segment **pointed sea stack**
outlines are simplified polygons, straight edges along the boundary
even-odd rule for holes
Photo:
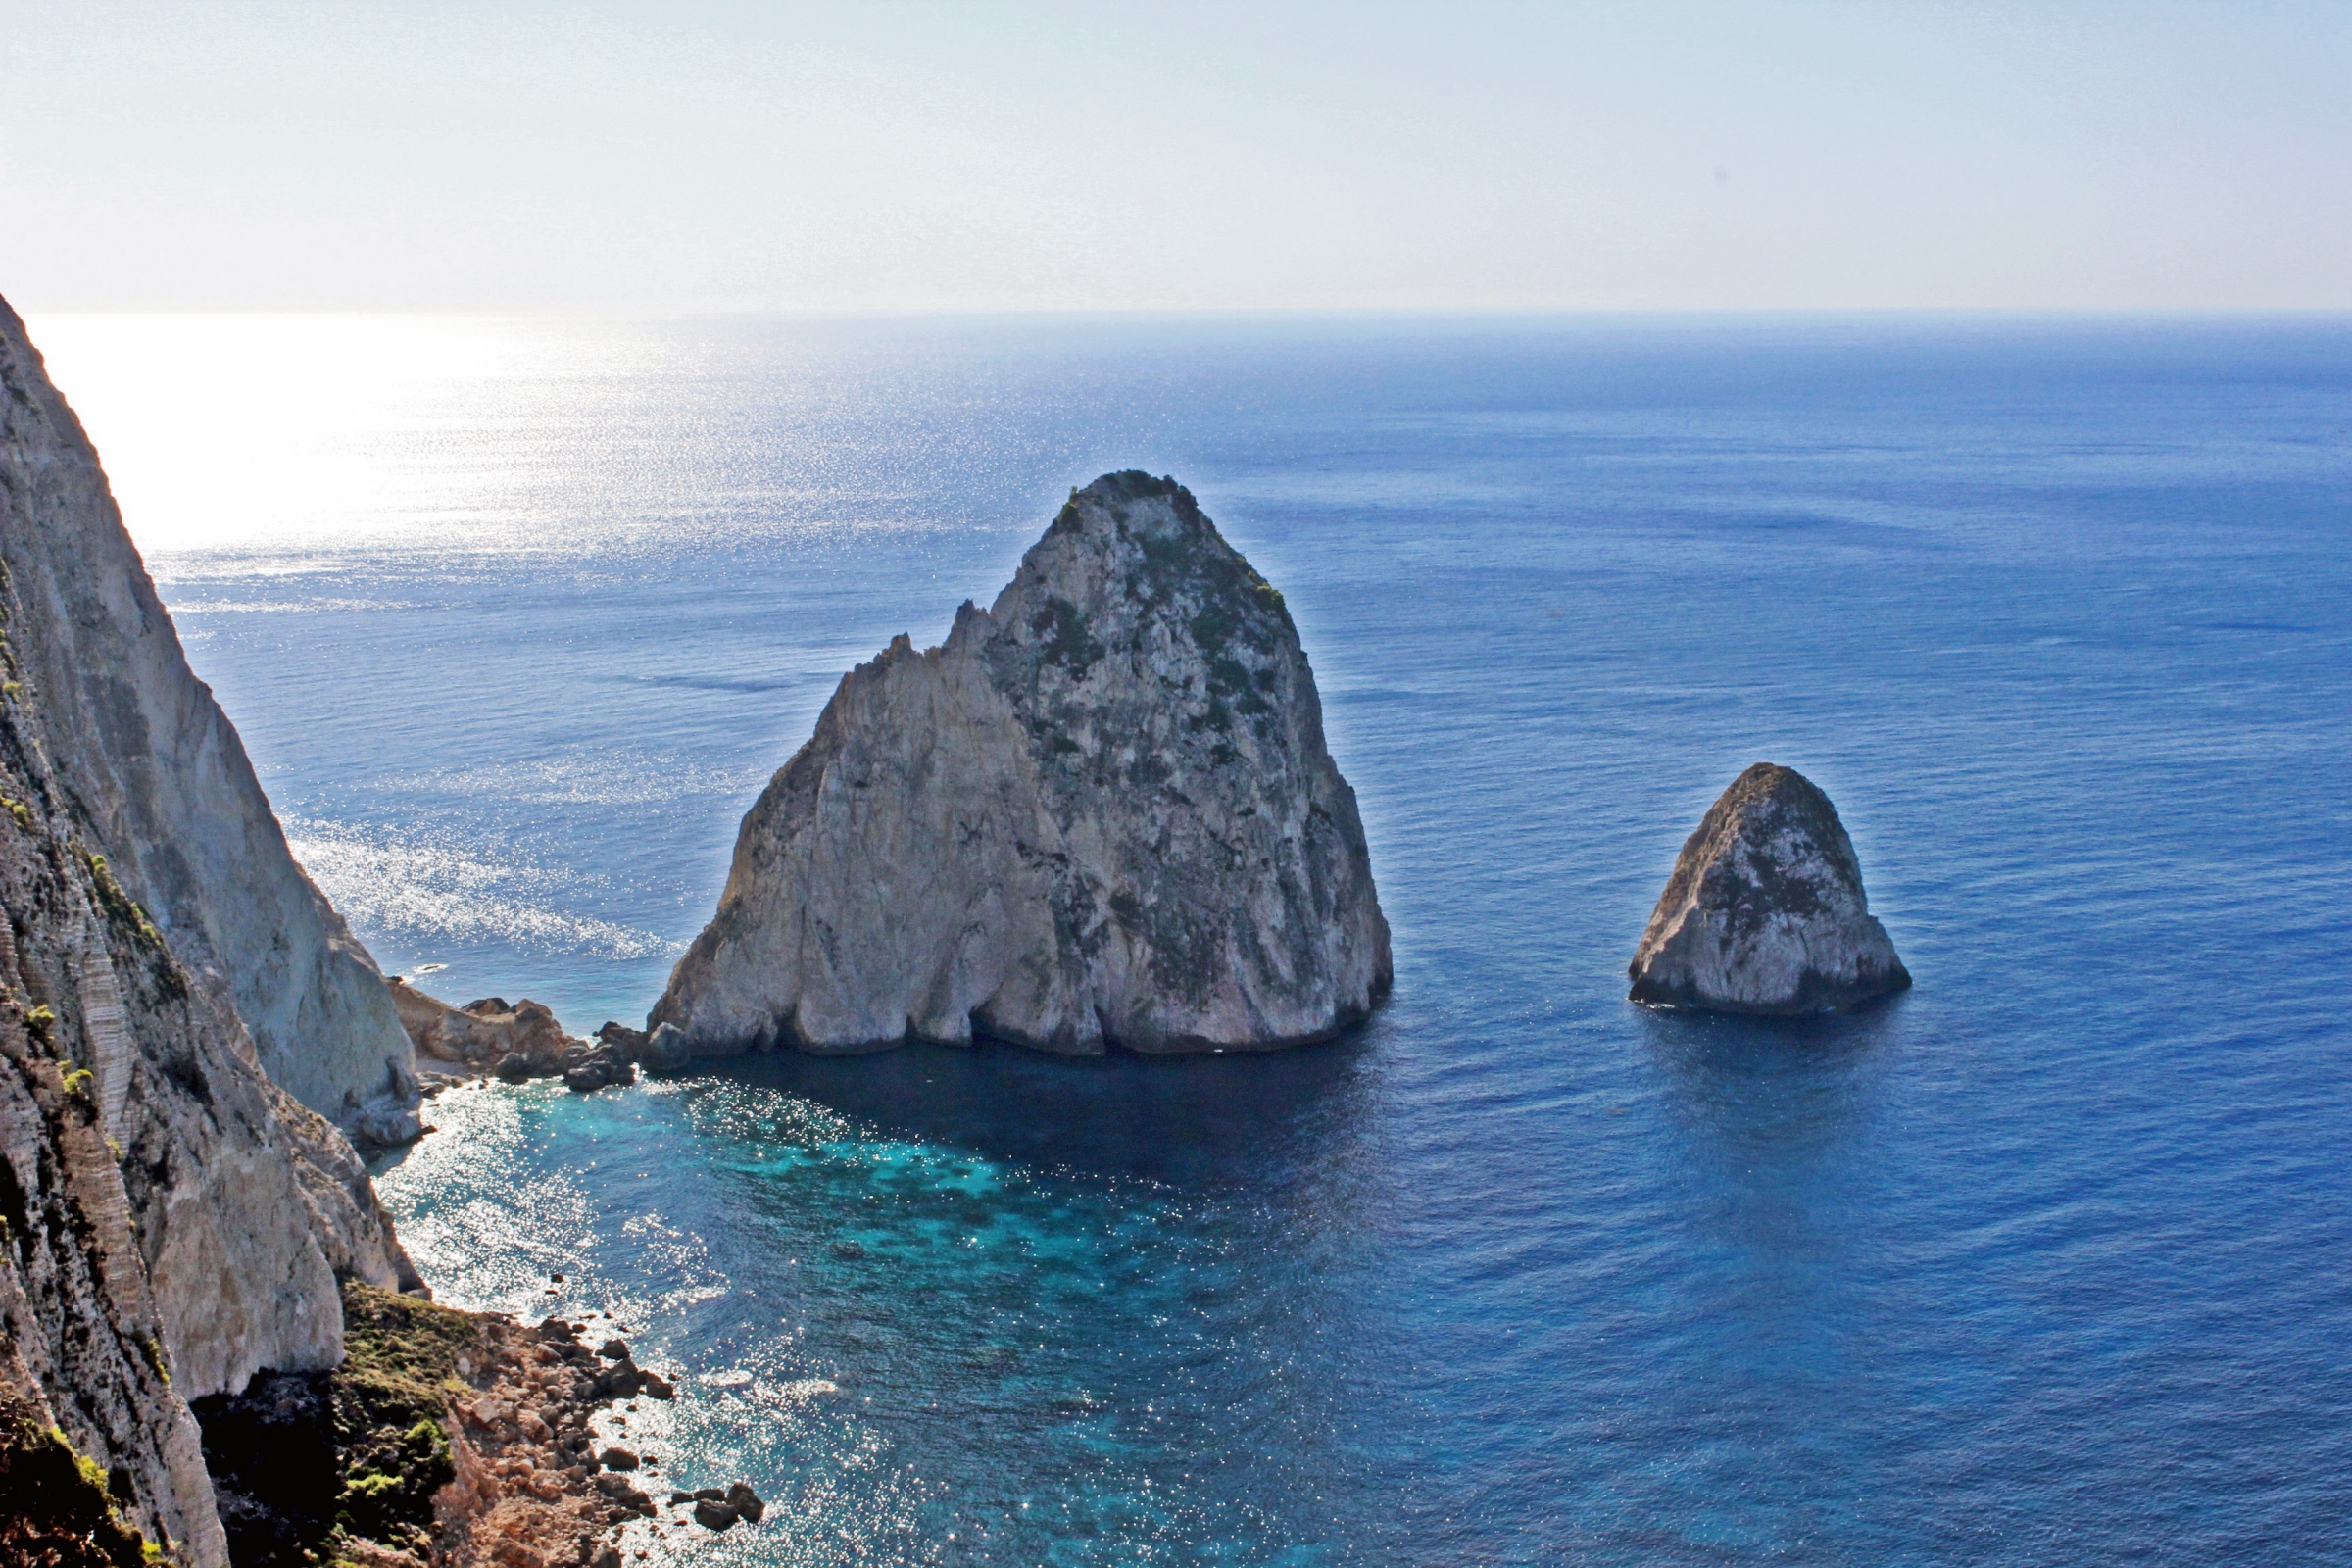
[[[1633,1002],[1739,1013],[1789,1015],[1838,1010],[1912,985],[1881,922],[1869,913],[1856,853],[1826,794],[1793,769],[1760,762],[1744,771],[1719,798],[1685,845],[1629,967]]]
[[[966,1044],[978,1034],[1062,1054],[1267,1050],[1323,1039],[1367,1015],[1391,985],[1391,952],[1353,794],[1326,751],[1315,682],[1284,601],[1220,535],[1182,485],[1130,470],[1076,491],[989,611],[965,603],[944,647],[917,652],[905,637],[844,678],[809,741],[775,777],[745,819],[717,914],[679,962],[648,1027],[672,1026],[697,1055],[787,1046],[827,1054],[876,1050],[913,1039]]]

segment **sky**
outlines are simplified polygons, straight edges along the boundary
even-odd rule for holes
[[[0,7],[0,290],[23,311],[645,311],[2190,309],[2352,308],[2352,4],[1042,4],[401,3],[9,0]]]

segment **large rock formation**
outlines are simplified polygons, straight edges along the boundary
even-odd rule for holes
[[[363,1142],[396,1142],[416,1135],[418,1090],[410,1048],[371,957],[293,858],[232,725],[187,664],[176,634],[126,533],[90,442],[46,374],[18,318],[0,302],[0,552],[15,604],[9,677],[39,710],[77,821],[190,968],[220,974],[271,1080]]]
[[[1857,856],[1828,797],[1793,769],[1759,762],[1742,773],[1716,802],[1685,845],[1631,962],[1631,1001],[1653,1004],[1760,1014],[1794,1014],[1836,1010],[1912,984],[1880,921],[1869,914]]]
[[[187,669],[84,442],[5,306],[0,305],[0,1402],[57,1428],[102,1470],[130,1523],[185,1563],[220,1568],[226,1550],[186,1398],[242,1387],[257,1370],[331,1366],[343,1353],[337,1275],[393,1288],[421,1288],[345,1137],[270,1081],[238,1007],[240,974],[218,966],[252,961],[270,985],[308,987],[366,958],[335,953],[341,927],[288,859],[231,728]],[[333,1023],[334,1004],[286,1004],[274,1016]],[[274,909],[291,922],[266,933]]]
[[[776,776],[744,820],[718,913],[677,965],[650,1025],[672,1024],[701,1054],[787,1044],[817,1052],[858,1052],[913,1039],[964,1043],[977,1033],[1055,1052],[1258,1050],[1321,1039],[1365,1016],[1390,986],[1391,956],[1353,794],[1326,751],[1314,679],[1282,598],[1221,537],[1181,485],[1128,471],[1077,491],[988,612],[965,603],[944,647],[917,652],[905,637],[844,678],[808,743]]]

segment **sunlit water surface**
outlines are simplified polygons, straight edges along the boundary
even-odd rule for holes
[[[301,854],[384,962],[452,998],[537,996],[577,1031],[642,1014],[717,895],[737,820],[847,668],[904,629],[935,642],[964,597],[991,598],[1070,485],[1126,466],[1178,474],[1290,600],[1322,684],[1333,749],[1359,792],[1397,952],[1396,1002],[1356,1039],[1270,1060],[1069,1063],[989,1049],[825,1062],[784,1057],[582,1099],[543,1085],[454,1091],[381,1187],[443,1299],[532,1314],[607,1312],[683,1393],[612,1419],[686,1486],[750,1478],[775,1512],[721,1539],[639,1531],[635,1549],[710,1563],[2341,1564],[2352,1485],[2352,1101],[2345,888],[2352,885],[2352,327],[2341,320],[2033,322],[1077,321],[611,324],[154,318],[33,321],[102,449],[195,662],[236,720]],[[1799,1025],[1647,1014],[1623,1003],[1623,964],[1685,832],[1739,768],[1764,758],[1803,768],[1840,805],[1917,991],[1869,1014]]]

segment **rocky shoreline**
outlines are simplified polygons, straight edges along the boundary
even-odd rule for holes
[[[404,976],[394,975],[386,983],[419,1063],[418,1077],[427,1097],[450,1084],[492,1075],[512,1084],[560,1076],[572,1091],[582,1093],[634,1082],[640,1066],[655,1072],[675,1071],[689,1064],[685,1052],[674,1048],[675,1033],[651,1035],[609,1020],[590,1038],[568,1036],[548,1006],[528,999],[512,1004],[495,996],[458,1007],[422,992]]]
[[[344,1291],[347,1358],[331,1371],[261,1374],[242,1392],[194,1402],[231,1558],[238,1568],[304,1568],[326,1560],[359,1568],[620,1568],[619,1530],[642,1519],[655,1531],[691,1524],[714,1532],[760,1521],[765,1504],[749,1486],[646,1489],[661,1456],[599,1441],[591,1420],[676,1396],[672,1379],[639,1365],[617,1333],[557,1318],[527,1327],[501,1313],[468,1313],[354,1283]]]

